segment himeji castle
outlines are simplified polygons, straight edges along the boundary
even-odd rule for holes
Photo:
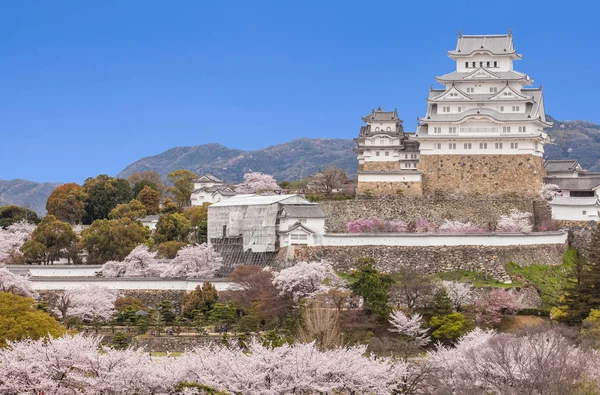
[[[528,87],[534,84],[529,75],[513,70],[513,61],[523,58],[514,48],[512,32],[500,35],[464,35],[459,32],[456,48],[446,54],[456,62],[456,70],[435,78],[444,88],[431,88],[427,100],[427,111],[424,117],[418,118],[417,139],[420,143],[420,156],[418,168],[421,174],[424,193],[431,193],[437,190],[448,192],[496,194],[510,193],[535,194],[540,189],[545,172],[542,157],[547,136],[543,129],[550,127],[551,123],[546,121],[542,88]]]

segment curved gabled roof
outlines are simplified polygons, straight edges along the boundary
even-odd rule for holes
[[[515,58],[521,58],[522,56],[516,53],[513,44],[512,31],[507,34],[495,35],[463,35],[459,32],[457,44],[455,49],[451,51],[448,51],[448,56],[453,57],[470,56],[471,54],[481,52],[501,56],[511,56]]]

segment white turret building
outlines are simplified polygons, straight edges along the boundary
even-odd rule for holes
[[[512,33],[501,35],[463,35],[459,33],[456,49],[448,52],[448,56],[456,62],[456,71],[435,78],[444,87],[440,89],[431,88],[427,100],[428,105],[426,115],[418,120],[417,139],[420,143],[420,156],[419,169],[423,175],[423,189],[427,193],[437,190],[467,193],[501,194],[511,192],[533,194],[539,190],[544,174],[543,155],[546,136],[544,129],[552,125],[546,120],[541,86],[537,88],[525,88],[533,84],[533,80],[526,74],[513,70],[513,61],[523,58],[514,48]]]
[[[419,157],[419,142],[410,139],[404,132],[402,122],[399,118],[397,111],[384,111],[380,107],[361,119],[367,124],[360,128],[359,137],[354,139],[357,144],[355,150],[358,159],[357,186],[358,195],[371,194],[375,196],[392,195],[400,193],[421,195],[421,175],[417,169]]]

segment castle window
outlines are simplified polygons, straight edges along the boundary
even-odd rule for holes
[[[436,145],[437,149],[441,149],[441,143],[437,143]]]
[[[465,62],[465,68],[469,68],[469,62]]]
[[[467,93],[474,93],[474,87],[467,87]]]
[[[380,145],[385,145],[385,140],[383,139],[380,140]]]
[[[479,146],[480,149],[487,149],[487,143],[480,143]]]
[[[387,127],[386,130],[387,131],[391,131],[391,127]]]
[[[511,131],[511,127],[507,126],[509,127],[506,126],[504,127],[503,128],[503,133],[510,133]]]
[[[416,159],[417,158],[417,154],[411,154],[411,159]]]
[[[511,149],[518,149],[518,143],[511,143]]]
[[[519,126],[519,133],[526,133],[526,126]]]
[[[405,154],[405,159],[408,159],[408,154]]]
[[[472,143],[464,143],[464,149],[472,149]]]
[[[497,87],[490,87],[490,92],[492,93],[497,92]]]
[[[519,110],[519,106],[513,106],[512,108],[513,112],[518,112]]]
[[[450,107],[443,107],[443,112],[450,112]]]
[[[449,129],[449,133],[454,134],[456,134],[456,127],[450,127]]]
[[[582,213],[582,215],[587,215],[587,211],[585,210],[583,210]]]
[[[456,143],[449,143],[449,149],[456,149]]]
[[[476,66],[476,62],[472,62],[472,67],[475,68]]]
[[[479,64],[480,67],[483,67],[483,61],[480,61]]]
[[[494,61],[494,66],[495,68],[498,67],[497,64],[497,63],[498,62]]]
[[[441,133],[441,127],[434,127],[434,133],[439,133],[437,134]]]
[[[386,151],[385,154],[385,156],[389,156],[389,151]]]
[[[376,151],[376,156],[380,156],[380,152],[378,151]]]
[[[495,143],[495,148],[498,149],[502,149],[503,147],[503,143]]]
[[[462,107],[458,107],[457,110],[459,112],[461,112],[463,108]]]
[[[487,66],[489,69],[490,65],[490,61],[487,61]]]

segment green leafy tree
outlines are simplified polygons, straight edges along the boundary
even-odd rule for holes
[[[164,190],[165,187],[162,179],[159,173],[155,171],[146,171],[142,172],[135,172],[128,176],[127,181],[135,187],[136,184],[142,181],[148,181],[150,184],[140,184],[143,185],[154,185],[161,194]],[[142,186],[139,190],[143,190]]]
[[[211,283],[207,281],[203,285],[202,287],[196,286],[195,290],[184,295],[182,313],[186,318],[194,318],[198,313],[203,314],[207,314],[215,305],[218,301],[218,293],[216,289]]]
[[[209,316],[210,322],[214,325],[216,330],[219,331],[228,332],[237,320],[237,311],[232,305],[228,304],[216,303],[211,311],[210,310]]]
[[[132,221],[128,218],[117,220],[97,220],[87,229],[82,232],[82,237],[79,243],[79,247],[88,251],[87,264],[101,264],[111,260],[122,260],[138,245],[145,243],[148,239],[150,235],[150,231],[142,225]]]
[[[123,350],[128,348],[129,346],[129,339],[124,333],[120,332],[114,335],[110,342],[110,347],[111,347],[118,350]]]
[[[155,182],[148,180],[141,180],[135,183],[134,183],[132,187],[132,191],[134,198],[138,198],[138,196],[141,191],[147,187],[158,193],[160,198],[160,194],[161,190],[160,189]]]
[[[191,229],[191,223],[185,216],[179,213],[173,214],[160,215],[154,234],[154,240],[156,244],[158,244],[170,241],[174,241],[187,242]]]
[[[433,316],[430,321],[430,325],[433,330],[432,337],[437,340],[446,341],[452,341],[457,339],[469,331],[473,328],[473,323],[461,313],[457,312],[442,316]]]
[[[136,195],[138,200],[143,204],[146,210],[147,215],[155,215],[159,213],[160,207],[160,193],[154,190],[147,186],[146,186]]]
[[[173,310],[173,305],[172,301],[168,300],[162,300],[162,301],[158,303],[157,308],[161,317],[161,320],[166,324],[172,324],[175,319],[176,316]]]
[[[62,250],[69,248],[73,243],[77,241],[77,237],[70,224],[61,221],[52,215],[46,215],[32,233],[31,243],[25,243],[21,250],[25,256],[25,260],[29,262],[35,262],[42,250],[39,244],[44,245],[45,249],[41,262],[51,263],[60,258]]]
[[[445,289],[440,289],[436,294],[433,303],[433,316],[443,316],[448,315],[454,312],[453,304],[447,293]]]
[[[46,246],[42,243],[35,240],[30,239],[23,244],[20,248],[20,250],[23,254],[24,259],[25,263],[36,263],[45,262],[46,258],[48,254]]]
[[[9,205],[0,207],[0,228],[5,228],[13,224],[24,220],[33,224],[37,224],[41,221],[37,214],[33,211],[27,208],[21,207],[14,205]]]
[[[168,188],[168,190],[172,195],[179,208],[187,207],[191,205],[191,196],[194,186],[194,180],[199,177],[191,171],[180,169],[168,174],[168,177],[173,186]]]
[[[86,208],[86,214],[83,220],[84,224],[90,224],[99,219],[104,219],[108,218],[109,214],[117,205],[127,203],[132,200],[133,195],[129,181],[122,179],[118,179],[104,175],[100,175],[95,178],[87,178],[83,186],[88,196]]]
[[[567,307],[567,315],[564,320],[569,323],[576,323],[580,322],[589,315],[591,310],[600,307],[600,222],[598,222],[595,228],[592,232],[591,238],[587,250],[587,268],[581,268],[578,281],[567,291],[565,300]]]
[[[17,341],[28,339],[36,339],[45,338],[49,336],[58,337],[64,334],[66,330],[58,321],[45,311],[38,309],[33,299],[16,295],[10,293],[0,292],[0,347],[5,347],[8,340]]]
[[[117,205],[109,214],[109,219],[117,219],[128,218],[134,221],[138,220],[146,216],[146,210],[145,205],[141,202],[137,200],[131,200],[129,203]]]
[[[187,208],[184,212],[184,214],[191,224],[194,235],[194,238],[197,243],[203,243],[207,242],[207,228],[208,206],[210,206],[210,203],[206,202],[199,206],[195,206]]]
[[[367,263],[360,266],[358,271],[352,273],[350,287],[354,294],[363,297],[366,307],[382,318],[387,318],[390,310],[388,305],[390,284],[393,282],[389,275],[383,273],[379,273],[373,266],[372,260],[368,259],[362,259],[360,263]]]
[[[157,256],[161,258],[168,259],[174,259],[179,251],[188,244],[184,242],[174,241],[168,241],[161,243],[157,246]]]
[[[68,183],[60,186],[53,190],[46,202],[46,209],[49,215],[53,215],[60,220],[66,222],[73,224],[81,224],[86,212],[86,206],[89,198],[84,187],[74,183]]]
[[[163,202],[160,210],[160,214],[170,214],[181,213],[182,211],[170,198],[166,198]]]

